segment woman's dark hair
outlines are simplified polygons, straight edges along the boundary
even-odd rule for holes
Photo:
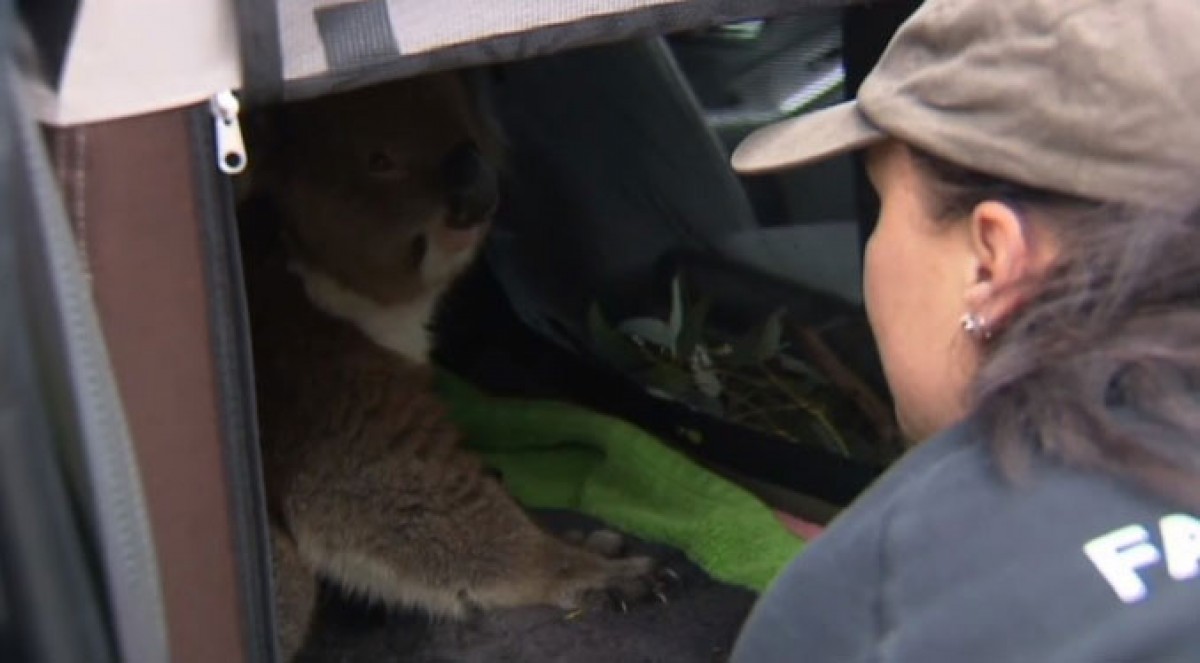
[[[1072,465],[1096,469],[1132,479],[1153,492],[1193,508],[1200,508],[1200,209],[1176,213],[1091,201],[996,179],[909,148],[927,186],[927,198],[934,218],[946,222],[965,217],[981,202],[995,200],[1011,206],[1025,222],[1045,226],[1056,239],[1061,250],[1052,268],[1018,287],[1027,289],[1025,304],[985,342],[983,360],[974,385],[973,405],[979,421],[991,432],[1002,467],[1013,473],[1028,461],[1029,453],[1044,453]]]

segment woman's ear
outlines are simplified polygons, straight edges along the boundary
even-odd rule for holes
[[[1027,297],[1028,289],[1023,287],[1046,263],[1045,250],[1032,228],[1018,211],[1009,205],[998,201],[985,201],[975,206],[969,220],[968,239],[973,257],[972,272],[966,294],[966,311],[981,317],[989,327],[1002,326]]]

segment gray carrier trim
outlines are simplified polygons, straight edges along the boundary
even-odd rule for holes
[[[140,477],[122,407],[78,250],[52,173],[41,135],[29,112],[18,100],[15,153],[23,160],[33,191],[31,216],[17,221],[28,222],[34,261],[45,267],[39,304],[53,324],[42,341],[43,349],[55,352],[59,375],[54,376],[61,401],[50,404],[57,426],[54,432],[61,453],[68,455],[68,470],[75,469],[76,493],[94,535],[100,569],[104,578],[111,623],[120,659],[151,663],[169,660],[159,575]],[[4,74],[18,90],[16,72],[5,66]],[[69,465],[71,453],[76,454],[74,468]]]
[[[98,588],[89,572],[88,555],[56,447],[52,396],[55,355],[39,352],[48,317],[39,306],[45,273],[39,253],[26,248],[36,243],[33,218],[37,205],[29,166],[24,158],[18,128],[28,123],[17,111],[8,73],[13,19],[11,2],[0,0],[0,93],[0,659],[64,662],[87,660],[103,663],[114,659],[106,632]]]
[[[243,52],[246,90],[252,100],[298,99],[429,72],[532,58],[579,47],[700,28],[735,21],[859,4],[863,0],[599,0],[556,4],[543,0],[526,4],[477,0],[448,0],[440,4],[424,0],[361,0],[355,3],[327,0],[239,0],[239,16],[242,23]],[[268,68],[261,61],[265,45],[276,44],[276,58]],[[272,81],[267,74],[277,64],[277,78]],[[434,17],[431,6],[445,13]],[[264,36],[274,26],[274,38]]]
[[[280,31],[275,2],[260,0],[237,0],[236,6],[240,55],[243,83],[243,91],[248,104],[277,100],[282,94],[283,78],[282,53],[279,39]]]
[[[329,66],[338,70],[346,70],[383,62],[400,56],[400,52],[388,18],[387,0],[365,0],[367,1],[318,9],[314,14]]]

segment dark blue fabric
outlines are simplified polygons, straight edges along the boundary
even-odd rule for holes
[[[873,486],[778,578],[752,611],[731,659],[736,663],[887,661],[939,662],[1030,661],[1043,662],[1200,661],[1200,577],[1172,579],[1162,560],[1134,570],[1148,591],[1144,600],[1124,603],[1083,549],[1090,540],[1135,524],[1146,528],[1149,544],[1164,554],[1159,520],[1181,510],[1112,478],[1070,469],[1040,458],[1027,473],[1011,481],[1000,475],[979,432],[966,423],[916,448]]]

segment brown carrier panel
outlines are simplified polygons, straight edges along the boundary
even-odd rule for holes
[[[201,209],[197,202],[197,162],[192,153],[190,110],[182,109],[51,132],[52,148],[72,220],[91,278],[93,291],[138,456],[161,571],[172,660],[182,663],[235,663],[246,659],[244,621],[233,540],[232,506],[223,449],[204,248]]]

